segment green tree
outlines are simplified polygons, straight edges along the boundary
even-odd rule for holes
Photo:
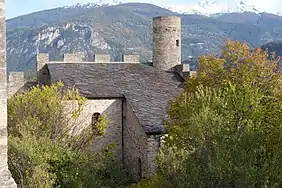
[[[33,87],[28,93],[12,96],[8,102],[8,121],[9,143],[9,164],[11,172],[19,187],[49,188],[58,187],[70,188],[101,187],[105,186],[110,187],[119,187],[125,182],[120,179],[123,175],[115,166],[112,162],[112,157],[111,152],[104,152],[94,153],[90,151],[91,141],[94,136],[98,136],[93,131],[91,126],[85,128],[78,134],[73,134],[73,130],[79,128],[81,124],[77,121],[86,99],[80,96],[78,91],[73,89],[66,92],[62,92],[62,82],[55,85],[39,87]],[[104,133],[105,125],[109,123],[108,119],[104,116],[100,116],[98,127],[99,133]],[[77,104],[72,109],[68,109],[69,115],[66,111],[65,100],[76,100]]]
[[[185,91],[170,104],[169,117],[165,122],[168,128],[168,135],[163,145],[157,161],[159,166],[157,174],[153,179],[143,182],[144,187],[254,187],[282,187],[282,181],[281,161],[282,155],[282,111],[281,88],[281,76],[280,71],[276,65],[276,60],[273,55],[269,56],[266,51],[259,49],[252,51],[244,44],[238,42],[228,41],[220,56],[207,56],[201,57],[197,74],[185,83]]]

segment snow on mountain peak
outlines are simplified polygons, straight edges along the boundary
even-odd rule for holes
[[[257,8],[253,5],[248,5],[242,1],[240,1],[236,4],[234,4],[218,2],[215,0],[200,0],[198,3],[194,4],[170,4],[172,5],[164,4],[160,5],[162,4],[152,3],[172,11],[184,14],[195,14],[208,16],[224,14],[225,13],[237,13],[248,12],[259,13],[264,12]],[[68,6],[63,7],[65,8],[90,8],[102,6],[106,6],[117,5],[117,4],[129,2],[128,0],[96,0],[96,1],[89,3],[84,4],[78,3],[74,5]],[[142,1],[140,0],[140,2],[144,2]]]
[[[217,3],[215,0],[211,1],[205,0],[201,0],[203,1],[199,1],[197,4],[181,5],[172,5],[166,6],[164,7],[172,11],[181,13],[186,14],[198,14],[202,15],[209,16],[216,14],[231,13],[235,12],[237,13],[248,12],[259,13],[264,12],[257,8],[253,5],[248,5],[241,1],[239,3],[235,4],[221,3]]]
[[[72,5],[62,7],[65,8],[90,8],[102,6],[107,6],[116,5],[122,3],[122,2],[115,0],[106,0],[108,1],[102,0],[97,0],[97,1],[89,3],[79,3]]]

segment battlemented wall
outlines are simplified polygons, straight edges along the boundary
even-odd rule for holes
[[[7,128],[7,79],[6,58],[6,31],[5,10],[5,2],[4,0],[0,0],[0,187],[14,188],[17,187],[8,169],[8,165],[7,148],[8,143],[7,135],[8,137]]]
[[[9,72],[8,75],[8,97],[9,97],[17,93],[25,84],[24,72]]]
[[[91,100],[89,99],[84,106],[80,116],[75,122],[75,125],[78,125],[79,129],[92,125],[91,124],[92,115],[97,112],[102,115],[106,115],[110,121],[109,125],[107,127],[105,136],[100,138],[93,139],[93,151],[100,151],[110,144],[114,144],[115,146],[114,152],[116,157],[116,162],[121,165],[122,163],[122,99],[99,99]],[[67,101],[63,103],[66,105],[66,113],[70,114],[71,110],[76,109],[74,108],[78,106],[76,101]]]
[[[161,16],[153,18],[153,41],[154,45],[153,50],[153,65],[157,68],[161,70],[168,71],[172,71],[174,66],[181,64],[181,21],[180,17],[174,16]]]

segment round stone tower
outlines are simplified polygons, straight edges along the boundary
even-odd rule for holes
[[[153,53],[153,66],[161,70],[166,71],[172,71],[174,66],[181,64],[181,18],[177,16],[161,16],[157,17],[153,17],[153,40],[154,44]]]

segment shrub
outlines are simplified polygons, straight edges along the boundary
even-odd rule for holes
[[[228,41],[220,56],[221,57],[209,56],[201,57],[197,74],[185,82],[185,91],[170,104],[169,117],[165,122],[168,128],[168,135],[163,145],[157,161],[159,167],[156,176],[146,182],[149,187],[154,187],[158,181],[163,187],[185,188],[190,187],[278,187],[282,186],[281,160],[282,156],[282,111],[281,88],[281,76],[274,57],[267,56],[267,52],[258,49],[251,52],[245,44],[237,42]]]
[[[49,188],[58,187],[73,187],[77,188],[94,187],[111,187],[122,186],[126,179],[119,179],[116,177],[122,177],[123,173],[116,166],[112,161],[112,157],[111,148],[104,148],[111,152],[102,151],[94,153],[90,151],[91,140],[95,135],[90,126],[85,128],[78,134],[72,134],[71,130],[81,127],[78,121],[77,121],[86,99],[80,96],[77,90],[69,90],[66,92],[62,92],[63,83],[59,83],[51,86],[34,87],[28,93],[12,96],[8,101],[8,120],[9,142],[9,154],[8,152],[10,170],[19,187]],[[67,100],[76,100],[78,105],[69,110],[71,115],[66,114],[64,103],[62,103]],[[98,127],[102,127],[100,133],[105,133],[104,128],[109,122],[106,116],[101,116]]]

